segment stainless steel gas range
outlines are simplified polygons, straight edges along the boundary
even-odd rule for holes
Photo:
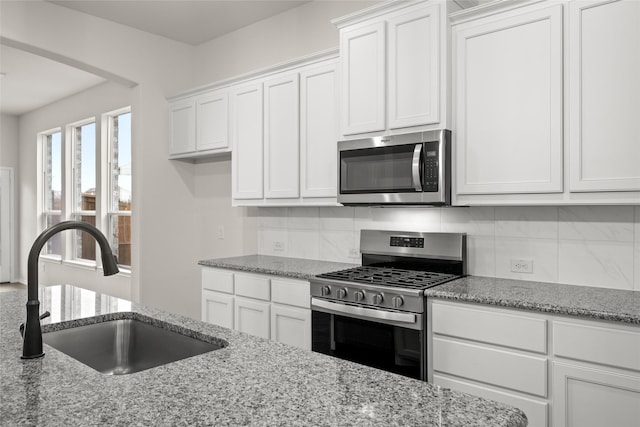
[[[318,275],[311,282],[312,308],[312,350],[318,352],[419,379],[426,380],[426,305],[424,290],[466,275],[466,235],[458,233],[434,233],[362,230],[360,238],[362,266]]]

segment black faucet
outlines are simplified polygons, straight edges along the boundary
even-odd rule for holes
[[[103,272],[105,276],[113,275],[119,272],[117,260],[113,255],[108,241],[104,235],[94,226],[85,222],[75,221],[64,221],[50,227],[40,234],[31,247],[28,259],[28,300],[26,305],[27,317],[24,327],[23,340],[23,352],[22,359],[32,359],[44,356],[39,312],[38,287],[38,262],[40,253],[45,243],[58,232],[69,229],[76,229],[87,232],[95,238],[100,246],[103,268]]]

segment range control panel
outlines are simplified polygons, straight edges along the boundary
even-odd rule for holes
[[[409,237],[399,236],[390,236],[390,246],[395,247],[403,247],[420,248],[424,248],[424,238]]]

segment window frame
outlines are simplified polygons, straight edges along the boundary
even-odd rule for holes
[[[39,233],[47,229],[47,219],[54,215],[59,216],[59,221],[74,220],[81,220],[80,216],[95,216],[95,225],[107,238],[112,248],[116,247],[111,229],[111,217],[116,216],[132,216],[132,211],[113,210],[108,196],[112,186],[112,158],[111,160],[113,118],[124,113],[132,114],[130,105],[56,127],[38,132],[35,139],[38,145],[37,167],[41,177],[38,181],[38,213],[36,222]],[[95,124],[95,188],[96,198],[95,211],[82,209],[81,198],[82,191],[76,189],[80,171],[77,171],[76,150],[77,139],[75,133],[80,132],[79,128],[88,124]],[[46,245],[39,257],[43,260],[95,271],[102,268],[96,241],[92,240],[96,248],[96,260],[77,258],[76,238],[80,232],[74,229],[74,233],[60,233],[60,254],[48,254]],[[49,209],[47,202],[51,195],[46,192],[52,188],[46,183],[51,170],[47,169],[49,160],[48,139],[58,132],[60,136],[60,165],[61,171],[60,210]],[[125,265],[120,267],[120,273],[125,276],[131,276],[131,265]],[[133,153],[133,114],[131,120],[131,150]]]
[[[65,203],[64,197],[65,191],[65,138],[61,128],[58,127],[38,133],[38,142],[41,149],[41,182],[42,190],[40,199],[41,207],[41,214],[38,223],[40,231],[48,228],[48,217],[59,216],[62,222],[65,217],[64,213]],[[60,191],[60,209],[49,209],[49,194],[52,187],[48,185],[48,167],[50,159],[49,150],[49,143],[52,143],[53,135],[59,134],[60,140],[60,172],[61,174],[60,181],[61,186]],[[51,253],[47,252],[49,247],[47,243],[43,249],[42,257],[57,261],[61,261],[64,256],[64,242],[61,242],[60,254]]]
[[[94,217],[93,225],[102,231],[103,227],[100,226],[98,213],[101,188],[99,177],[102,167],[99,154],[101,139],[98,134],[99,128],[97,121],[95,117],[90,117],[67,125],[67,135],[69,135],[70,158],[70,168],[65,168],[65,172],[70,170],[70,183],[71,193],[69,198],[71,202],[67,217],[71,220],[82,221],[82,217]],[[92,124],[94,125],[94,152],[95,210],[89,210],[82,209],[82,192],[81,188],[82,180],[82,175],[81,162],[78,161],[78,150],[82,148],[82,138],[78,136],[82,134],[82,127]],[[74,230],[71,239],[71,243],[69,247],[69,255],[65,261],[76,263],[90,267],[97,267],[97,242],[92,238],[87,240],[91,242],[94,259],[86,258],[82,258],[79,254],[81,246],[79,242],[83,237],[82,231]]]
[[[106,171],[106,201],[105,218],[106,224],[105,228],[108,232],[107,237],[113,250],[120,243],[116,241],[116,234],[113,228],[113,219],[123,216],[132,218],[132,209],[128,211],[119,210],[119,206],[114,206],[114,200],[112,196],[115,190],[114,185],[113,173],[115,166],[113,160],[113,151],[115,143],[115,139],[113,134],[114,126],[114,118],[126,114],[131,114],[131,122],[133,122],[133,116],[130,105],[103,114],[102,124],[106,130],[106,162],[107,166]],[[118,260],[120,270],[130,274],[131,266],[120,264],[120,260]],[[133,138],[130,134],[131,144],[131,151],[133,151]]]

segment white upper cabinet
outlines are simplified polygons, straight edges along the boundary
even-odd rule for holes
[[[280,72],[266,74],[247,85],[243,84],[231,90],[231,125],[234,149],[232,173],[234,206],[282,206],[337,205],[337,141],[339,137],[337,130],[337,60],[334,55],[324,53],[299,61],[295,65],[279,68]]]
[[[604,1],[583,1],[573,1],[569,5],[569,104],[570,190],[575,192],[594,191],[640,191],[640,2],[632,0]],[[636,200],[640,202],[640,195]]]
[[[388,82],[389,86],[388,113],[388,124],[390,129],[438,123],[440,119],[440,4],[434,4],[415,11],[388,19]]]
[[[388,3],[374,6],[359,13],[334,20],[340,29],[341,69],[341,130],[343,135],[350,135],[392,130],[417,126],[446,127],[446,99],[448,92],[447,63],[447,42],[448,26],[446,20],[447,14],[455,4],[438,0],[415,1]]]
[[[264,82],[264,148],[265,198],[299,198],[299,148],[300,144],[299,125],[299,78],[298,73],[287,73],[279,75]]]
[[[305,199],[320,198],[337,198],[337,141],[339,137],[338,127],[337,98],[337,66],[334,60],[328,64],[312,67],[301,72],[300,77],[301,90],[300,119],[301,136],[300,143],[300,175],[301,195]]]
[[[229,147],[228,128],[228,94],[226,89],[205,94],[197,98],[196,103],[196,115],[198,124],[196,129],[198,150],[204,150],[225,149]]]
[[[196,151],[196,113],[195,100],[191,98],[179,101],[170,104],[170,145],[169,149],[170,155],[177,155]]]
[[[385,22],[377,22],[372,24],[352,29],[345,29],[340,33],[342,84],[342,130],[345,135],[385,130]]]
[[[563,192],[563,136],[562,95],[563,61],[562,42],[563,30],[561,5],[533,8],[513,14],[492,16],[459,25],[453,29],[454,63],[454,149],[456,153],[456,194],[540,193]]]
[[[452,29],[453,106],[452,129],[455,166],[453,205],[487,205],[640,204],[640,45],[640,2],[633,0],[608,0],[532,1],[496,1],[451,15]]]
[[[234,150],[232,158],[232,194],[234,199],[261,199],[263,195],[263,92],[262,81],[253,81],[231,89],[231,134]]]
[[[203,92],[184,98],[180,98],[170,102],[170,159],[192,159],[210,157],[230,152],[228,128],[228,92],[226,88]]]

